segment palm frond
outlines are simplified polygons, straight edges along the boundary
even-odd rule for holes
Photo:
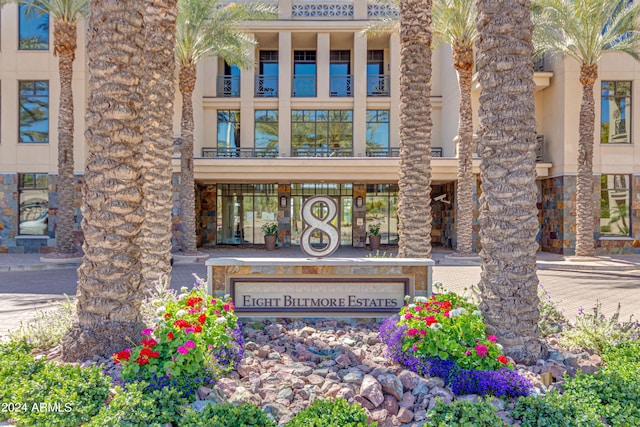
[[[468,47],[472,47],[477,37],[477,29],[475,21],[477,13],[476,14],[475,0],[436,0],[433,2],[432,15],[432,28],[434,37],[433,46],[436,47],[443,44],[460,45]]]
[[[382,35],[386,35],[392,33],[398,33],[400,28],[400,20],[399,13],[401,0],[373,0],[371,3],[389,8],[389,10],[397,10],[398,14],[392,14],[375,19],[365,26],[361,33],[369,39],[372,39]]]
[[[0,0],[0,6],[11,4],[19,4],[27,6],[26,13],[30,14],[34,13],[40,15],[49,14],[55,20],[60,20],[68,22],[73,22],[77,23],[80,19],[88,15],[89,7],[89,0]]]

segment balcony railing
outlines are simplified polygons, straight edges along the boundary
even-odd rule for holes
[[[223,75],[217,77],[217,97],[240,97],[240,77],[233,75]]]
[[[353,85],[352,74],[334,74],[330,76],[330,97],[350,97],[354,95],[352,89]]]
[[[298,74],[300,75],[293,75],[292,94],[293,97],[316,97],[316,75],[313,74],[309,75]]]
[[[354,13],[354,6],[352,1],[332,0],[334,1],[315,1],[311,2],[307,1],[296,1],[292,2],[292,19],[298,19],[321,18],[342,19],[353,19]]]
[[[390,76],[387,74],[368,74],[367,77],[367,96],[376,97],[386,97],[390,96]]]
[[[274,75],[258,74],[255,81],[255,97],[278,97],[278,75]]]
[[[273,158],[278,157],[278,152],[277,148],[264,148],[244,147],[240,148],[226,147],[204,147],[202,150],[202,157],[209,158]]]
[[[351,148],[330,148],[318,147],[316,148],[292,148],[292,157],[352,157],[353,152]]]
[[[368,148],[366,152],[367,157],[400,157],[400,147],[392,147],[390,148]],[[431,153],[432,157],[443,157],[443,151],[441,147],[431,147]]]

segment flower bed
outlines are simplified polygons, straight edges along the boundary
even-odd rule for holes
[[[126,381],[147,381],[151,389],[159,389],[169,385],[181,387],[185,393],[191,393],[193,389],[210,382],[233,370],[242,359],[243,343],[241,331],[234,313],[234,306],[230,299],[213,298],[207,295],[201,283],[189,291],[185,287],[179,297],[170,292],[166,293],[161,305],[156,310],[156,318],[153,326],[142,331],[143,336],[138,346],[125,349],[113,355],[113,360],[123,365],[121,377]]]
[[[442,377],[455,394],[472,394],[503,396],[520,396],[527,395],[532,387],[531,382],[517,372],[502,353],[495,336],[487,335],[481,314],[477,307],[453,293],[434,296],[429,299],[417,297],[412,304],[406,303],[399,315],[385,320],[380,326],[379,339],[387,345],[387,355],[394,361],[419,374]]]

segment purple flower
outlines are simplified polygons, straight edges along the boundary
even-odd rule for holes
[[[153,329],[151,328],[147,328],[143,330],[142,330],[141,334],[144,335],[151,335],[153,333]]]

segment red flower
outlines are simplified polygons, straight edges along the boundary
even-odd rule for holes
[[[129,361],[131,355],[131,351],[130,349],[126,349],[112,355],[114,362],[118,363],[124,361]]]
[[[169,332],[167,335],[167,337],[169,340],[173,340],[174,338],[174,334],[173,332]]]
[[[167,319],[169,319],[171,316],[171,314],[167,312],[167,313],[164,314],[164,318]]]
[[[427,326],[429,326],[435,323],[438,323],[437,319],[433,316],[429,316],[425,318],[425,323],[426,321]]]
[[[187,328],[192,327],[190,323],[183,319],[179,319],[174,322],[174,326],[181,328]]]
[[[141,366],[145,365],[145,364],[149,363],[149,362],[148,358],[140,356],[139,358],[134,361],[139,364]]]
[[[151,350],[150,348],[143,348],[140,352],[140,357],[154,358],[158,358],[160,354],[159,352]]]
[[[158,343],[155,339],[151,338],[147,339],[143,339],[141,342],[143,346],[151,348],[155,347]]]
[[[198,297],[191,297],[187,299],[186,305],[189,307],[195,307],[195,306],[203,301],[203,299]]]
[[[207,317],[206,314],[201,314],[197,319],[200,324],[204,324],[206,320]]]
[[[507,356],[502,355],[497,358],[497,359],[500,363],[504,364],[508,364],[509,363],[506,357]]]
[[[194,329],[194,332],[198,333],[202,332],[202,327],[200,325],[196,325]]]

